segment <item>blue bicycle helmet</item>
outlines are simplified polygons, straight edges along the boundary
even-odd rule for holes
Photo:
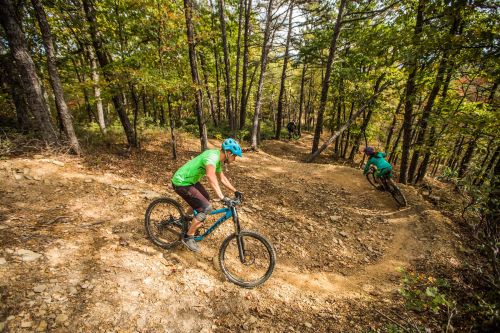
[[[242,157],[242,150],[240,146],[237,142],[237,141],[231,138],[228,138],[224,140],[221,147],[223,150],[227,150],[231,152],[233,154],[237,156]]]

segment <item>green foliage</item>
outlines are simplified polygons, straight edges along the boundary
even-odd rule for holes
[[[438,178],[438,179],[445,182],[455,182],[458,178],[458,171],[447,166],[446,166],[442,169],[440,177],[439,175]]]
[[[470,311],[479,318],[483,318],[485,326],[488,325],[494,326],[495,322],[500,322],[500,303],[499,305],[500,294],[497,289],[497,291],[492,293],[494,295],[487,295],[490,297],[486,298],[480,297],[478,294],[477,299],[477,305],[473,306],[469,306],[469,311]]]
[[[370,329],[370,330],[365,331],[365,333],[382,333],[380,332],[387,333],[403,333],[408,332],[408,329],[400,327],[400,326],[391,323],[383,326],[379,329],[375,330]]]
[[[262,120],[261,123],[260,131],[261,139],[264,140],[270,139],[274,138],[275,131],[274,130],[272,121],[268,120]],[[286,131],[284,130],[283,129],[282,134]]]
[[[126,142],[123,136],[123,131],[121,127],[118,123],[113,124],[107,127],[107,133],[105,134],[102,133],[97,123],[93,122],[94,123],[89,123],[85,126],[80,126],[76,128],[78,136],[82,145],[88,149],[99,149],[102,145],[110,143],[120,143],[125,144]]]
[[[12,141],[8,136],[4,135],[0,135],[0,157],[9,155],[15,148],[15,147]]]
[[[443,291],[448,290],[449,288],[449,284],[447,280],[443,279],[407,271],[405,269],[401,269],[402,276],[402,288],[399,289],[399,293],[404,297],[407,309],[422,312],[430,311],[435,314],[442,312],[447,314],[452,309],[456,307],[455,301],[450,299]]]

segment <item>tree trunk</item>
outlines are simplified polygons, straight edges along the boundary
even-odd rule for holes
[[[482,155],[484,156],[480,164],[480,166],[479,170],[472,183],[475,185],[479,184],[479,182],[486,169],[485,168],[490,158],[492,147],[495,138],[491,138],[488,142],[486,149],[486,152]]]
[[[363,120],[363,122],[360,129],[360,132],[356,137],[353,143],[353,147],[350,154],[349,158],[350,162],[354,160],[354,156],[355,154],[359,149],[360,142],[362,135],[365,135],[365,132],[371,119],[371,117],[373,113],[373,107],[369,107],[366,116]],[[379,91],[380,85],[385,75],[384,73],[377,78],[374,88],[374,94],[375,94]]]
[[[345,131],[341,134],[340,139],[340,141],[339,145],[340,145],[339,149],[339,153],[338,158],[342,158],[344,155],[344,144],[347,133],[347,131]],[[342,122],[344,123],[347,121],[346,116],[346,108],[345,101],[343,101],[342,104],[342,119],[339,118],[340,123],[339,121],[338,128],[336,129],[340,128]]]
[[[259,122],[261,103],[261,98],[263,87],[264,77],[266,70],[267,63],[267,59],[271,43],[269,43],[271,31],[272,14],[273,0],[269,0],[267,9],[265,30],[264,31],[264,36],[260,62],[260,73],[256,96],[254,114],[252,128],[251,141],[252,149],[256,150],[258,145],[258,136]]]
[[[214,122],[214,126],[218,127],[218,123],[217,118],[215,112],[215,108],[213,99],[209,89],[208,82],[208,77],[205,60],[204,55],[201,53],[198,54],[200,59],[204,80],[204,84],[208,99],[209,99],[210,110],[213,122]]]
[[[298,131],[299,135],[301,135],[302,125],[302,117],[304,105],[304,93],[305,77],[307,69],[307,66],[304,62],[303,66],[301,78],[300,98],[299,99],[299,108],[298,127]]]
[[[47,57],[47,64],[50,82],[54,93],[56,107],[60,116],[63,129],[67,137],[72,152],[78,155],[82,152],[73,127],[72,118],[67,106],[64,96],[62,85],[60,80],[56,63],[56,58],[51,31],[46,16],[45,11],[40,0],[31,0],[40,29],[44,47]]]
[[[221,28],[221,32],[223,51],[224,58],[225,80],[225,104],[226,112],[228,116],[229,125],[233,133],[236,129],[235,115],[232,109],[231,100],[231,85],[230,64],[226,32],[225,15],[225,5],[224,0],[218,0],[219,6],[219,17]]]
[[[241,43],[241,35],[243,15],[246,10],[245,0],[239,0],[238,13],[238,28],[237,39],[236,52],[237,50],[236,59],[236,63],[235,86],[234,108],[235,120],[239,113],[239,83],[240,69],[241,47],[240,49]],[[236,123],[235,127],[239,128],[241,121],[239,124],[236,119]]]
[[[488,165],[484,168],[484,170],[478,180],[477,184],[480,186],[484,183],[485,180],[492,177],[492,173],[494,168],[495,162],[500,161],[500,146],[497,146],[497,147],[493,155],[489,161]]]
[[[156,97],[154,94],[151,99],[152,99],[152,106],[153,116],[152,114],[153,124],[156,125],[157,123],[157,108]]]
[[[432,148],[434,147],[436,142],[435,133],[435,127],[433,126],[430,131],[428,140],[427,149],[425,153],[424,158],[419,168],[416,179],[415,178],[415,183],[417,183],[424,179],[424,177],[425,177],[431,156],[432,152]]]
[[[389,160],[387,160],[391,163],[395,161],[398,154],[397,153],[397,149],[399,145],[400,140],[402,136],[403,130],[404,130],[403,126],[401,126],[398,132],[398,134],[393,146],[391,152],[389,156]]]
[[[194,31],[192,21],[192,16],[193,6],[191,0],[184,0],[184,4],[186,24],[186,28],[188,44],[190,64],[192,80],[193,84],[195,88],[195,111],[197,118],[199,127],[199,131],[201,147],[201,151],[205,151],[208,147],[208,143],[205,122],[203,114],[202,105],[202,96],[201,92],[197,67],[195,48],[194,41]]]
[[[248,88],[246,94],[246,100],[245,105],[248,106],[248,104],[249,98],[251,94],[251,90],[253,86],[253,82],[254,83],[257,70],[260,67],[257,65],[256,64],[252,74],[250,81],[248,85]]]
[[[457,140],[454,147],[451,158],[450,159],[448,163],[448,166],[453,170],[455,169],[460,155],[460,153],[462,150],[462,146],[465,138],[464,136],[460,136]]]
[[[312,90],[313,77],[311,72],[311,77],[309,83],[308,94],[308,98],[306,106],[305,124],[307,131],[310,131],[311,125],[310,127],[311,118],[311,114],[314,112],[311,112],[312,108],[311,104]]]
[[[366,125],[364,124],[367,124],[371,118],[372,112],[373,112],[371,108],[369,108],[367,115],[363,117],[363,121],[359,132],[354,139],[352,146],[351,151],[349,155],[348,160],[352,162],[354,159],[355,154],[359,151],[359,147],[362,136],[363,136],[366,129]]]
[[[313,140],[312,151],[312,155],[317,156],[316,151],[317,152],[323,124],[323,120],[326,104],[330,82],[329,83],[330,79],[333,61],[336,50],[336,46],[339,34],[342,21],[342,17],[344,9],[346,4],[346,0],[340,0],[338,14],[335,25],[330,45],[329,52],[324,79],[323,78],[320,106],[317,117],[315,134]]]
[[[350,126],[347,130],[347,135],[346,133],[345,142],[342,151],[342,158],[345,159],[346,159],[347,152],[350,139]],[[353,113],[355,103],[356,102],[352,101],[349,114],[349,121],[351,121]]]
[[[459,1],[459,4],[452,4],[453,8],[449,8],[454,14],[448,37],[449,39],[446,43],[441,60],[440,61],[435,81],[432,89],[429,95],[427,103],[424,108],[422,117],[418,127],[418,134],[414,151],[409,168],[407,180],[411,182],[414,180],[414,175],[425,139],[425,135],[428,123],[434,104],[436,98],[443,83],[448,68],[451,68],[449,60],[450,45],[453,39],[457,34],[461,20],[459,7],[460,8],[464,6],[464,1]],[[423,178],[425,174],[426,166],[425,166],[420,170],[424,173],[416,177],[415,181]],[[424,159],[427,159],[426,164],[431,156],[424,156]]]
[[[402,154],[400,170],[400,176],[399,181],[404,184],[407,184],[407,176],[409,155],[410,155],[412,127],[413,111],[413,106],[416,90],[415,86],[416,76],[418,69],[418,63],[417,54],[412,54],[408,62],[409,74],[406,85],[405,108],[403,126],[403,139]],[[420,35],[423,29],[423,15],[425,0],[419,0],[417,9],[416,22],[413,38],[413,47],[417,48],[420,43]]]
[[[337,113],[335,125],[335,129],[337,130],[340,128],[342,120],[341,119],[342,105],[343,101],[342,94],[341,92],[340,95],[338,102],[337,109]],[[337,137],[335,141],[335,144],[334,153],[336,157],[339,157],[339,147],[341,142],[340,141],[340,137]],[[342,88],[339,90],[342,91]]]
[[[168,94],[167,97],[168,108],[169,116],[169,121],[171,136],[172,156],[173,159],[177,159],[176,141],[175,130],[175,124],[172,110],[170,98],[170,94]]]
[[[439,168],[439,166],[442,160],[442,158],[438,158],[435,162],[432,172],[432,175],[435,176]]]
[[[384,150],[387,153],[389,149],[394,130],[395,126],[397,122],[397,117],[400,112],[402,104],[403,104],[403,96],[401,96],[400,100],[397,107],[390,127],[389,126],[388,134]]]
[[[82,59],[82,62],[77,62],[74,58],[70,58],[78,81],[83,87],[82,89],[84,97],[85,106],[85,110],[88,116],[88,121],[92,123],[93,119],[97,119],[97,118],[93,111],[91,106],[89,94],[87,89],[85,86],[85,77],[83,73],[82,75],[78,69],[83,66],[84,61]],[[80,106],[77,107],[80,109]]]
[[[22,86],[19,75],[16,68],[14,60],[11,53],[8,53],[0,63],[0,67],[1,71],[0,80],[5,80],[5,82],[8,86],[10,91],[16,112],[17,128],[21,133],[27,134],[29,129],[29,121],[28,112],[29,108]]]
[[[479,133],[473,135],[475,136],[468,142],[467,148],[461,161],[458,173],[458,178],[463,178],[467,171],[469,167],[470,162],[473,156],[474,150],[475,150],[476,144],[479,138]]]
[[[133,85],[131,84],[129,84],[130,90],[132,97],[134,105],[133,122],[134,133],[136,142],[137,142],[137,126],[139,110],[139,99],[135,91],[135,89]]]
[[[142,101],[143,115],[147,117],[148,115],[148,111],[146,97],[146,92],[144,86],[142,90],[141,97]]]
[[[89,24],[89,29],[94,49],[99,63],[105,77],[108,82],[114,82],[116,79],[114,74],[110,71],[109,66],[112,62],[111,57],[105,50],[102,38],[97,26],[97,20],[95,14],[95,8],[90,0],[82,0],[87,21]],[[136,140],[136,136],[131,125],[127,115],[123,98],[120,92],[116,92],[112,97],[113,104],[124,129],[127,139],[128,145],[131,147],[138,147],[138,144]]]
[[[100,81],[99,74],[97,66],[97,61],[92,47],[87,47],[87,51],[91,66],[91,73],[93,84],[94,97],[96,105],[98,126],[105,135],[107,131],[104,115],[104,110],[101,95],[101,90],[99,82]]]
[[[429,118],[431,114],[434,103],[437,96],[442,83],[448,62],[447,61],[447,50],[443,55],[439,65],[437,75],[433,87],[429,95],[428,101],[424,108],[421,118],[417,126],[417,136],[416,141],[414,147],[414,152],[411,160],[410,165],[408,170],[407,181],[413,182],[418,162],[425,140],[425,135],[428,123]]]
[[[485,237],[488,241],[491,252],[491,260],[496,284],[500,283],[500,270],[498,266],[498,240],[500,232],[499,230],[500,210],[500,192],[500,159],[498,159],[492,169],[492,178],[490,186],[491,189],[488,195],[484,209],[485,214],[484,215],[486,224],[485,233]]]
[[[160,71],[161,77],[165,78],[164,70],[163,53],[163,46],[162,39],[164,23],[163,16],[160,14],[159,16],[157,34],[157,48]],[[164,126],[166,122],[165,118],[164,101],[161,97],[160,106],[160,127]],[[161,5],[158,1],[157,6],[158,13],[161,13]]]
[[[367,102],[366,104],[362,106],[359,110],[355,112],[345,124],[331,136],[328,140],[324,142],[322,146],[307,158],[306,162],[311,162],[325,149],[344,131],[348,128],[355,119],[367,109],[365,108],[371,107],[372,105],[380,94],[388,85],[387,83],[381,86]]]
[[[275,135],[275,139],[280,139],[282,125],[283,111],[283,102],[285,91],[285,86],[286,74],[289,57],[289,51],[291,38],[292,28],[293,3],[291,2],[289,10],[289,17],[288,30],[285,49],[283,64],[281,78],[279,97],[278,99],[276,129]]]
[[[243,55],[242,83],[241,92],[240,120],[240,130],[244,127],[246,119],[247,97],[247,77],[249,57],[249,45],[250,23],[250,19],[252,7],[252,0],[245,0],[245,14],[244,37],[243,42],[244,46]]]
[[[213,51],[214,57],[215,66],[216,82],[216,92],[217,110],[217,114],[218,124],[222,123],[221,122],[221,105],[220,86],[219,63],[219,52],[215,38],[212,38]],[[215,22],[215,9],[212,0],[210,0],[210,6],[212,10],[211,15],[211,27],[212,31],[216,31]]]
[[[0,0],[0,23],[3,27],[16,64],[29,108],[36,120],[42,138],[46,143],[55,144],[59,144],[59,139],[51,121],[51,116],[43,97],[42,89],[40,83],[33,60],[29,54],[22,30],[19,24],[16,20],[16,14],[14,5],[12,0]]]
[[[435,145],[437,140],[436,133],[436,127],[437,126],[433,125],[430,131],[425,155],[420,167],[415,183],[417,183],[424,179],[426,174],[432,152],[432,150]],[[453,63],[451,60],[451,65],[448,67],[446,77],[444,80],[440,103],[442,104],[446,98],[448,90],[449,84],[451,80],[453,69]],[[433,176],[437,172],[436,167],[432,172]],[[440,108],[437,109],[436,114],[440,114]],[[441,158],[438,158],[439,162],[441,161]]]

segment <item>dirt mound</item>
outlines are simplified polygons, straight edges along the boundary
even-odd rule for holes
[[[410,267],[421,261],[434,261],[446,266],[457,264],[449,222],[412,188],[401,186],[411,205],[400,211],[392,198],[371,188],[359,170],[326,164],[305,164],[287,157],[307,155],[307,145],[300,143],[269,142],[261,152],[247,154],[225,172],[235,185],[245,193],[246,201],[240,212],[243,227],[266,235],[273,243],[278,254],[276,271],[266,284],[254,290],[242,289],[226,281],[217,266],[218,249],[223,239],[232,232],[232,224],[226,223],[201,244],[202,254],[195,255],[182,248],[166,251],[156,247],[144,236],[143,215],[149,201],[162,194],[177,198],[167,185],[172,171],[197,153],[180,148],[183,156],[172,162],[159,140],[150,143],[140,152],[124,157],[108,154],[90,155],[82,159],[59,156],[37,156],[0,161],[0,296],[0,329],[9,332],[165,332],[298,331],[302,332],[357,331],[379,325],[383,322],[376,313],[368,311],[374,304],[397,306],[395,292],[399,285],[398,267]],[[195,141],[185,137],[180,142],[196,147]],[[270,154],[280,149],[283,154]]]

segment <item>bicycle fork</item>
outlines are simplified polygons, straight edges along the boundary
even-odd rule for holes
[[[244,241],[241,235],[240,236],[241,227],[240,229],[239,219],[235,208],[231,206],[231,211],[233,218],[234,223],[237,242],[239,255],[241,263],[245,263],[246,262],[244,246]]]

